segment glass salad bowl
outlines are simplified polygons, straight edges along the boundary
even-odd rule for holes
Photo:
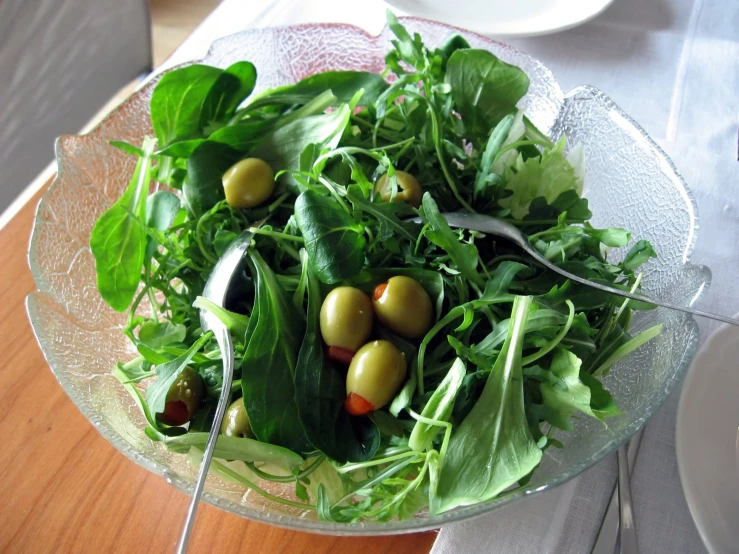
[[[172,453],[144,436],[145,421],[136,404],[110,372],[116,362],[134,357],[131,343],[120,333],[126,316],[110,309],[98,294],[88,236],[96,219],[123,191],[135,166],[135,158],[109,145],[112,138],[138,144],[152,132],[148,108],[156,78],[120,106],[87,136],[62,136],[57,143],[58,176],[39,204],[28,256],[38,290],[27,297],[27,307],[32,326],[49,365],[66,392],[95,427],[125,455],[184,491],[191,490],[196,471],[186,456]],[[698,227],[695,201],[670,160],[648,136],[602,92],[585,86],[564,94],[548,69],[536,60],[508,46],[443,24],[410,18],[402,20],[410,31],[420,33],[429,47],[436,47],[452,32],[463,34],[473,47],[488,49],[504,60],[522,68],[530,77],[531,87],[521,106],[538,127],[554,138],[566,132],[571,144],[581,144],[586,154],[585,194],[590,202],[595,225],[625,227],[654,245],[660,257],[650,262],[643,280],[645,292],[685,306],[697,300],[710,281],[709,269],[688,263]],[[562,449],[547,449],[542,463],[526,486],[483,504],[461,508],[433,517],[424,512],[409,520],[378,523],[337,524],[317,520],[314,514],[267,500],[262,496],[211,476],[204,497],[207,502],[254,520],[305,531],[340,534],[386,534],[425,530],[482,514],[511,502],[561,484],[603,459],[636,432],[651,417],[683,377],[698,345],[698,328],[691,316],[660,309],[635,315],[634,332],[663,322],[663,333],[616,366],[604,380],[623,412],[606,426],[593,419],[580,419],[573,432],[556,435],[566,446]],[[258,89],[288,84],[320,71],[348,69],[381,72],[391,36],[387,28],[376,38],[353,26],[316,24],[248,31],[216,41],[203,63],[223,67],[242,59],[252,60],[258,71]],[[274,494],[292,496],[292,487],[270,483],[264,486]]]

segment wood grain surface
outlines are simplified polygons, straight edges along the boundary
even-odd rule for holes
[[[3,350],[0,374],[0,489],[0,552],[20,552],[38,554],[56,552],[113,553],[167,553],[173,551],[179,534],[188,499],[160,478],[139,467],[108,444],[82,415],[55,380],[34,338],[26,315],[25,296],[35,288],[27,263],[26,254],[35,208],[41,196],[39,192],[0,232],[0,250],[3,260],[0,269],[0,340]],[[195,553],[302,553],[371,554],[388,552],[426,554],[433,543],[436,533],[367,538],[344,538],[305,534],[255,523],[204,504],[199,511],[189,550]]]

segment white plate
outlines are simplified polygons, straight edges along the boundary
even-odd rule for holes
[[[614,0],[386,0],[387,3],[412,15],[434,20],[488,35],[502,37],[543,35],[571,28],[594,18],[607,8]]]
[[[737,552],[739,542],[739,328],[726,325],[708,339],[696,356],[683,386],[676,423],[676,446],[679,471],[687,502],[701,536],[709,551],[713,553]]]

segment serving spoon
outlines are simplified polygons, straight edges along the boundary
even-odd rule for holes
[[[223,369],[222,388],[196,482],[176,552],[182,554],[186,552],[198,505],[204,486],[229,398],[233,379],[234,363],[234,348],[230,333],[224,323],[213,313],[204,309],[200,309],[200,319],[203,332],[212,331],[221,352]],[[220,307],[225,307],[228,290],[235,276],[242,267],[244,256],[254,236],[254,232],[246,230],[232,241],[214,267],[203,290],[203,297]],[[264,219],[252,226],[252,229],[261,226]]]
[[[514,225],[498,218],[486,215],[460,212],[441,214],[451,227],[478,231],[486,234],[498,236],[509,240],[524,250],[528,255],[547,268],[577,283],[629,299],[645,302],[662,307],[739,326],[739,319],[736,319],[691,308],[677,305],[619,289],[580,277],[557,266],[544,257],[532,246],[521,230]],[[414,218],[407,220],[418,223],[424,223],[420,218]]]

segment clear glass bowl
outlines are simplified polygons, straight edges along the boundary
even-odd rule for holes
[[[155,80],[128,99],[87,136],[62,136],[57,143],[58,176],[39,205],[28,256],[38,290],[26,298],[31,324],[50,367],[67,393],[96,428],[121,452],[183,491],[190,491],[195,473],[185,456],[172,454],[143,435],[144,420],[133,401],[109,372],[116,362],[134,357],[131,345],[120,332],[125,317],[111,310],[98,295],[88,238],[95,219],[122,193],[136,160],[107,144],[112,138],[139,144],[151,131],[148,106]],[[433,47],[454,31],[463,34],[473,47],[484,48],[527,71],[532,85],[522,105],[538,127],[555,138],[564,132],[587,153],[586,190],[597,225],[617,225],[632,230],[635,237],[651,240],[660,256],[650,264],[643,283],[648,292],[676,303],[688,304],[696,300],[711,280],[708,269],[688,264],[698,225],[694,199],[671,162],[647,135],[604,94],[588,86],[563,94],[552,73],[538,61],[503,44],[443,24],[408,18],[403,22]],[[662,309],[641,314],[633,320],[637,329],[663,322],[665,332],[613,369],[605,381],[624,413],[604,426],[590,419],[579,421],[574,432],[558,434],[566,448],[548,450],[539,469],[525,488],[480,505],[458,509],[435,518],[423,513],[412,520],[381,523],[334,524],[316,520],[314,515],[273,503],[256,494],[210,477],[204,497],[207,502],[254,520],[305,531],[358,535],[399,533],[424,530],[483,514],[517,499],[557,486],[600,461],[635,433],[659,407],[682,378],[698,345],[698,329],[692,317]],[[222,67],[244,58],[253,61],[259,71],[259,89],[290,83],[319,71],[349,69],[381,72],[391,36],[386,28],[377,38],[348,25],[302,25],[293,27],[252,30],[217,41],[203,62]],[[273,492],[289,495],[290,491],[271,488]]]

